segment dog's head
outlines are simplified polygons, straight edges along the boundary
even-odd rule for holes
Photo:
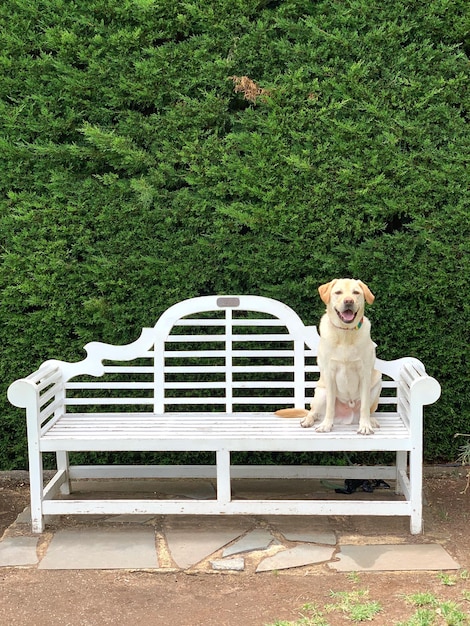
[[[375,297],[365,283],[359,280],[351,279],[335,279],[330,282],[319,287],[319,293],[321,298],[326,305],[329,315],[336,319],[331,322],[339,321],[341,325],[346,328],[351,325],[358,324],[361,320],[364,312],[365,302],[372,305]]]

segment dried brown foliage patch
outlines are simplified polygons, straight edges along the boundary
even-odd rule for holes
[[[242,93],[245,99],[251,102],[255,103],[258,97],[264,95],[270,95],[271,91],[258,86],[258,84],[247,76],[231,76],[230,78],[234,83],[234,89],[235,93]]]

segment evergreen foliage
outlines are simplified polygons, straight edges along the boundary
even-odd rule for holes
[[[369,284],[378,299],[369,310],[379,357],[418,356],[443,387],[442,399],[426,410],[425,445],[427,461],[456,459],[455,431],[468,432],[470,421],[468,381],[469,275],[468,117],[469,111],[469,6],[467,0],[103,0],[12,0],[0,6],[0,238],[1,406],[0,469],[25,468],[27,461],[24,414],[8,404],[5,391],[13,380],[29,373],[47,358],[80,360],[86,341],[131,342],[170,305],[186,297],[216,293],[250,293],[278,298],[293,307],[307,324],[317,323],[323,308],[315,289],[333,277],[354,275]]]

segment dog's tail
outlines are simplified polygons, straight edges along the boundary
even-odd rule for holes
[[[287,418],[294,418],[305,417],[308,413],[307,409],[287,408],[286,409],[282,409],[275,411],[275,414],[280,417]]]

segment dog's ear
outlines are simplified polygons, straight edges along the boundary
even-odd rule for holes
[[[331,294],[331,291],[334,285],[337,281],[339,279],[335,279],[321,286],[318,289],[321,298],[324,303],[327,304],[329,303]]]
[[[372,293],[367,285],[360,280],[357,280],[358,283],[362,289],[363,290],[365,299],[368,304],[372,304],[374,302],[375,298],[374,294]]]

